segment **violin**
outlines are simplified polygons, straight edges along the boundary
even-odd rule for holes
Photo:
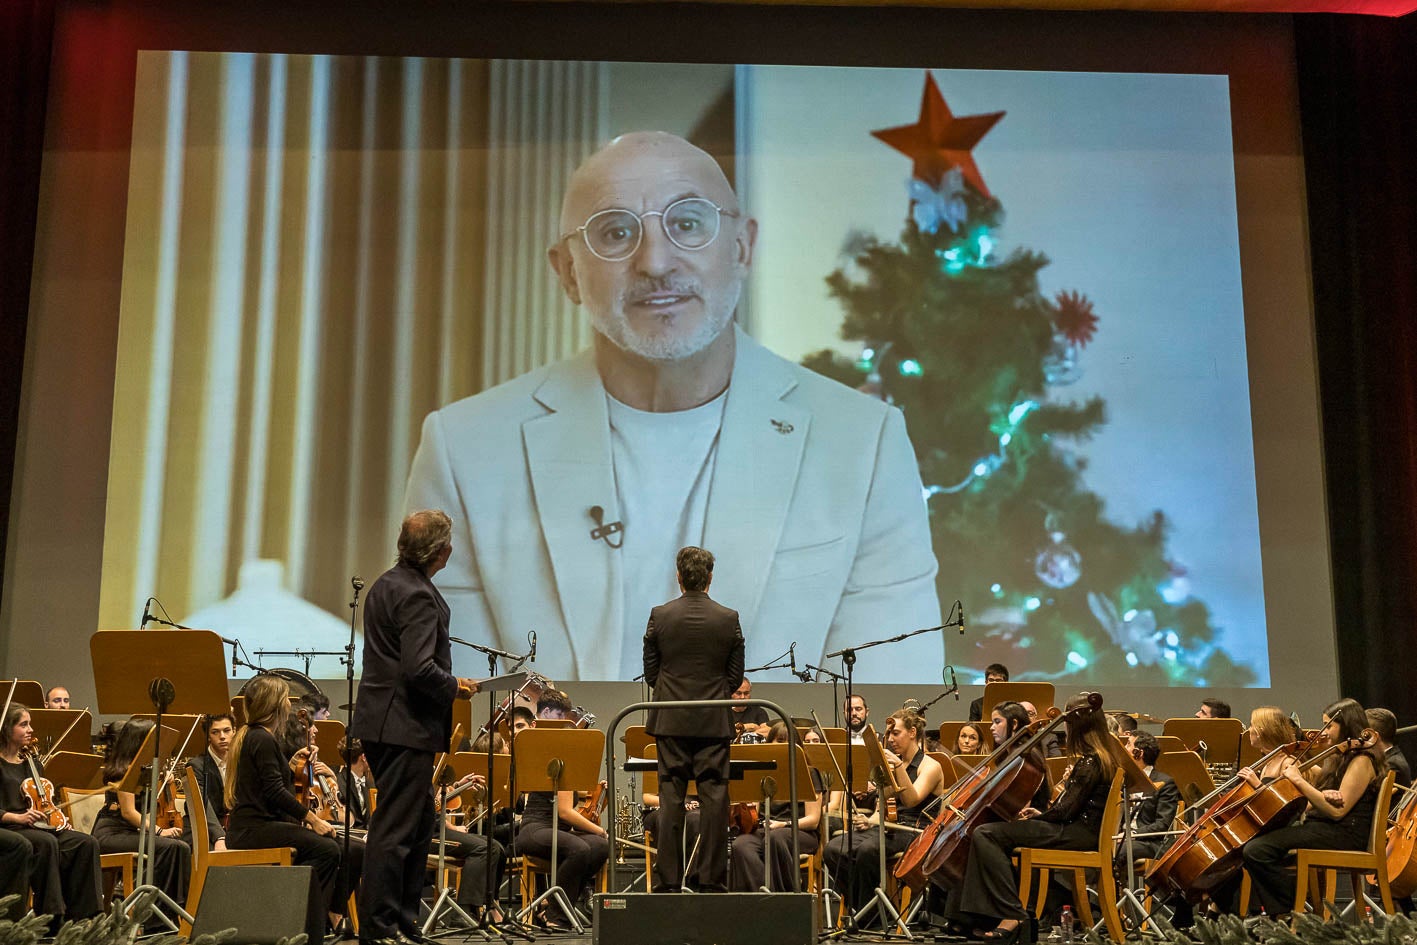
[[[746,802],[731,805],[729,812],[729,823],[730,831],[736,831],[737,835],[742,836],[750,834],[756,829],[759,821],[758,804]]]
[[[339,807],[337,787],[330,777],[316,774],[315,761],[318,750],[313,741],[315,727],[307,710],[301,708],[296,714],[306,725],[306,744],[307,756],[305,764],[295,776],[296,798],[321,819],[331,823],[337,823],[343,820],[342,811]]]
[[[36,739],[31,738],[21,749],[21,755],[25,758],[31,776],[22,783],[22,789],[27,797],[31,808],[39,811],[44,815],[44,819],[35,823],[34,826],[55,831],[70,829],[72,825],[64,811],[54,800],[54,784],[41,776],[35,761],[38,751]]]
[[[462,795],[472,787],[473,789],[477,776],[474,772],[464,776],[449,786],[446,792],[438,791],[435,800],[435,811],[439,813],[450,813],[460,810],[463,804]]]
[[[159,789],[155,813],[156,822],[159,830],[175,829],[182,830],[184,826],[183,817],[177,804],[176,786],[175,781],[169,777],[164,782]]]
[[[1253,787],[1237,774],[1211,794],[1219,796],[1148,871],[1145,880],[1151,888],[1169,888],[1193,898],[1218,886],[1234,875],[1242,865],[1242,847],[1253,837],[1293,822],[1307,808],[1308,800],[1296,785],[1281,776],[1263,778],[1258,787]],[[1366,729],[1359,738],[1341,740],[1308,759],[1315,765],[1332,754],[1366,749],[1376,742],[1376,734]],[[1312,747],[1312,740],[1307,739],[1277,747],[1253,765],[1261,771],[1271,759],[1281,754],[1300,758]]]
[[[607,788],[607,781],[601,780],[592,791],[588,792],[583,800],[576,808],[578,813],[596,825],[600,825],[600,816],[605,808],[608,798],[605,793]]]

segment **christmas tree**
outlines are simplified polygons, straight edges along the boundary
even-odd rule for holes
[[[1246,685],[1254,673],[1214,646],[1216,631],[1206,604],[1191,596],[1184,568],[1167,557],[1168,520],[1160,510],[1138,524],[1109,521],[1103,498],[1087,489],[1081,445],[1106,422],[1106,405],[1099,397],[1073,403],[1062,395],[1081,374],[1084,350],[1100,326],[1092,303],[1078,291],[1043,297],[1038,274],[1049,262],[1043,254],[1020,248],[999,259],[994,233],[1002,221],[1002,206],[988,190],[970,152],[1005,113],[954,117],[929,74],[918,123],[872,133],[913,160],[909,218],[894,244],[858,233],[847,244],[848,263],[827,277],[830,292],[845,308],[842,336],[865,344],[857,362],[827,350],[806,357],[805,365],[902,408],[925,483],[942,600],[964,600],[975,648],[958,662],[977,669],[994,660],[1015,668],[1015,678],[1074,679],[1079,683],[1125,680],[1136,685]]]

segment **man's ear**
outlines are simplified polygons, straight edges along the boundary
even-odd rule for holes
[[[567,298],[574,304],[581,305],[581,297],[579,289],[574,259],[569,247],[564,240],[550,247],[547,251],[548,260]]]
[[[758,226],[756,219],[749,217],[743,221],[735,240],[736,250],[735,264],[746,272],[751,267],[756,241]]]

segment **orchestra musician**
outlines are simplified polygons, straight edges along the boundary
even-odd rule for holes
[[[341,851],[335,827],[306,806],[293,792],[295,773],[305,768],[310,751],[302,738],[293,754],[287,753],[283,738],[290,712],[288,682],[278,675],[266,674],[255,676],[246,686],[246,724],[238,731],[229,754],[225,801],[231,812],[227,843],[232,849],[294,848],[293,864],[310,866],[319,885],[325,911],[342,915],[348,892],[358,881],[358,870],[351,868],[343,889],[339,886]]]
[[[770,722],[766,709],[759,705],[745,705],[732,707],[735,732],[741,735],[745,733],[759,736],[765,739],[769,733]],[[730,697],[736,700],[746,700],[751,698],[752,680],[745,676]]]
[[[100,843],[92,836],[71,828],[59,830],[43,829],[47,824],[44,812],[34,808],[23,784],[32,777],[30,764],[22,754],[34,736],[28,707],[13,702],[4,716],[0,740],[0,826],[0,895],[11,893],[22,894],[27,885],[33,891],[35,913],[51,915],[50,934],[55,934],[66,919],[87,919],[102,910],[99,861]],[[34,768],[43,779],[43,766],[34,758]],[[22,896],[15,908],[24,909]]]
[[[1138,732],[1130,740],[1130,752],[1156,787],[1155,791],[1141,799],[1136,805],[1132,821],[1132,832],[1138,835],[1158,833],[1171,830],[1180,801],[1180,791],[1170,774],[1155,769],[1154,765],[1160,754],[1159,744],[1155,736],[1147,732]],[[1152,858],[1170,843],[1170,838],[1142,836],[1132,840],[1132,855],[1135,861]],[[1125,876],[1127,851],[1119,844],[1116,857],[1117,875]]]
[[[889,769],[887,775],[897,789],[897,824],[917,827],[931,799],[942,792],[943,771],[939,763],[927,755],[924,748],[926,721],[914,708],[902,708],[888,717],[884,753]],[[876,887],[884,884],[880,872],[880,835],[876,825],[884,812],[878,810],[867,817],[856,814],[850,849],[844,832],[828,841],[824,854],[824,860],[852,907],[858,909],[870,900]],[[887,860],[906,849],[914,835],[908,832],[887,829],[884,838]]]
[[[979,754],[984,743],[979,723],[970,722],[962,726],[957,734],[955,744],[949,747],[952,754],[966,754],[970,755]]]
[[[1018,884],[1011,861],[1014,851],[1022,847],[1081,850],[1095,848],[1116,765],[1107,751],[1108,732],[1102,711],[1088,711],[1067,716],[1065,750],[1073,764],[1058,801],[1044,813],[1033,807],[1023,808],[1017,821],[982,824],[973,830],[963,885],[950,893],[950,919],[967,924],[997,924],[981,934],[986,942],[1007,943],[1031,940],[1029,916],[1019,900]],[[1087,706],[1087,693],[1071,699],[1064,709],[1071,714]]]
[[[1285,756],[1280,771],[1310,801],[1305,820],[1255,837],[1243,847],[1244,862],[1261,905],[1270,916],[1277,919],[1288,914],[1293,906],[1296,880],[1292,872],[1285,869],[1285,861],[1294,849],[1362,850],[1366,849],[1380,781],[1387,769],[1381,750],[1372,748],[1336,753],[1325,760],[1322,766],[1306,773],[1297,759]],[[1361,737],[1367,725],[1367,713],[1357,701],[1345,697],[1327,707],[1322,714],[1323,734],[1330,744]]]
[[[147,829],[144,818],[146,786],[136,793],[116,790],[133,764],[144,765],[151,759],[136,758],[155,723],[146,719],[132,719],[123,726],[105,757],[102,778],[107,786],[104,805],[97,815],[92,830],[102,853],[137,852],[141,832]],[[172,826],[159,829],[156,839],[153,882],[179,905],[185,901],[191,870],[192,850],[182,839],[183,827]],[[153,923],[153,927],[165,929],[160,923]]]
[[[869,708],[865,697],[858,693],[854,693],[843,705],[848,737],[851,744],[860,745],[864,744],[864,738],[863,731],[868,721],[869,715]]]
[[[754,831],[740,835],[733,840],[730,859],[729,885],[730,891],[753,892],[765,885],[765,844],[771,845],[772,881],[769,888],[779,892],[789,889],[797,863],[793,856],[790,823],[795,817],[798,828],[798,850],[800,854],[809,855],[815,853],[819,843],[818,826],[821,818],[823,785],[813,768],[810,800],[799,800],[794,810],[789,798],[774,798],[767,818],[760,815]],[[770,726],[768,743],[785,743],[789,740],[786,723],[779,720]],[[799,792],[807,786],[799,785]]]
[[[1005,701],[996,705],[991,712],[990,720],[991,734],[996,746],[1002,745],[1021,730],[1029,725],[1031,720],[1027,711],[1021,703],[1014,701]],[[1041,812],[1047,810],[1050,805],[1052,794],[1052,785],[1049,778],[1046,774],[1030,803],[1033,809]],[[1047,771],[1043,750],[1036,745],[1030,750],[1034,767]]]
[[[1387,708],[1373,708],[1366,711],[1368,725],[1378,736],[1377,749],[1382,752],[1388,768],[1396,772],[1395,783],[1400,786],[1407,787],[1412,783],[1411,767],[1402,750],[1394,744],[1397,731],[1397,722],[1395,714]]]
[[[556,804],[559,826],[556,835],[558,882],[573,905],[589,892],[595,877],[610,857],[606,829],[579,813],[573,790],[553,792],[531,792],[527,794],[522,823],[515,839],[518,853],[549,859],[552,853],[553,822],[552,805]],[[545,901],[535,920],[548,930],[559,931],[574,928],[571,918],[563,914],[554,897]]]
[[[683,708],[675,709],[649,709],[645,731],[656,739],[661,803],[658,821],[659,832],[655,892],[677,891],[685,881],[680,856],[684,818],[684,796],[690,779],[698,784],[701,836],[708,838],[699,855],[697,885],[700,890],[725,891],[727,876],[726,842],[728,814],[729,743],[735,730],[731,711],[719,708]],[[643,642],[643,664],[646,681],[653,689],[653,702],[727,699],[744,683],[744,641],[737,612],[712,601],[707,592],[713,578],[714,556],[705,549],[689,546],[676,553],[676,572],[682,596],[652,609]]]
[[[210,823],[219,826],[225,823],[229,812],[225,799],[225,779],[230,748],[235,734],[233,715],[224,713],[205,717],[203,724],[208,745],[204,753],[193,758],[190,763],[203,796],[210,805],[217,818]]]
[[[1008,682],[1010,678],[1010,670],[1001,663],[991,663],[985,669],[985,681],[986,685],[990,683]],[[983,721],[983,695],[971,701],[968,711],[968,721],[973,722]]]
[[[65,686],[53,686],[46,693],[44,708],[66,710],[71,707],[71,695]]]
[[[337,773],[340,798],[341,803],[349,807],[353,826],[359,829],[367,829],[371,796],[370,791],[375,786],[361,740],[354,738],[348,746],[342,741],[338,749],[345,763]]]
[[[419,909],[429,850],[437,820],[431,786],[436,753],[449,749],[452,734],[451,711],[455,698],[469,698],[479,688],[473,680],[451,674],[450,609],[431,579],[446,566],[453,550],[451,519],[439,509],[409,513],[399,529],[397,563],[372,584],[364,607],[363,669],[351,726],[352,737],[360,737],[379,789],[379,814],[370,820],[361,904],[361,941],[419,937]]]

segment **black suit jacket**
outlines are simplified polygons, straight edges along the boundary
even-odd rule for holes
[[[366,777],[362,790],[356,790],[356,782],[354,776],[348,767],[341,767],[337,774],[338,785],[342,802],[349,804],[353,813],[352,822],[355,827],[364,828],[368,827],[368,816],[370,800],[370,788],[374,786],[372,771]]]
[[[218,817],[224,817],[229,811],[225,804],[224,791],[224,782],[219,768],[207,751],[191,759],[190,764],[203,796],[211,805]]]
[[[983,696],[972,701],[969,706],[967,721],[974,722],[982,721]]]
[[[1144,798],[1137,808],[1135,819],[1134,831],[1139,834],[1171,830],[1180,800],[1179,790],[1174,780],[1170,775],[1152,768],[1150,779],[1159,786],[1154,793]],[[1163,838],[1147,838],[1159,840]]]
[[[353,734],[364,741],[394,745],[430,752],[447,751],[451,735],[451,707],[457,693],[457,679],[452,673],[448,604],[429,578],[419,569],[400,563],[379,577],[369,591],[364,608],[363,670],[352,723]]]
[[[652,609],[643,643],[643,664],[647,682],[654,689],[653,701],[728,699],[743,681],[744,643],[737,612],[712,601],[706,593],[690,591],[671,601]],[[695,736],[731,738],[734,730],[730,707],[719,709],[650,709],[645,730],[653,736]]]

